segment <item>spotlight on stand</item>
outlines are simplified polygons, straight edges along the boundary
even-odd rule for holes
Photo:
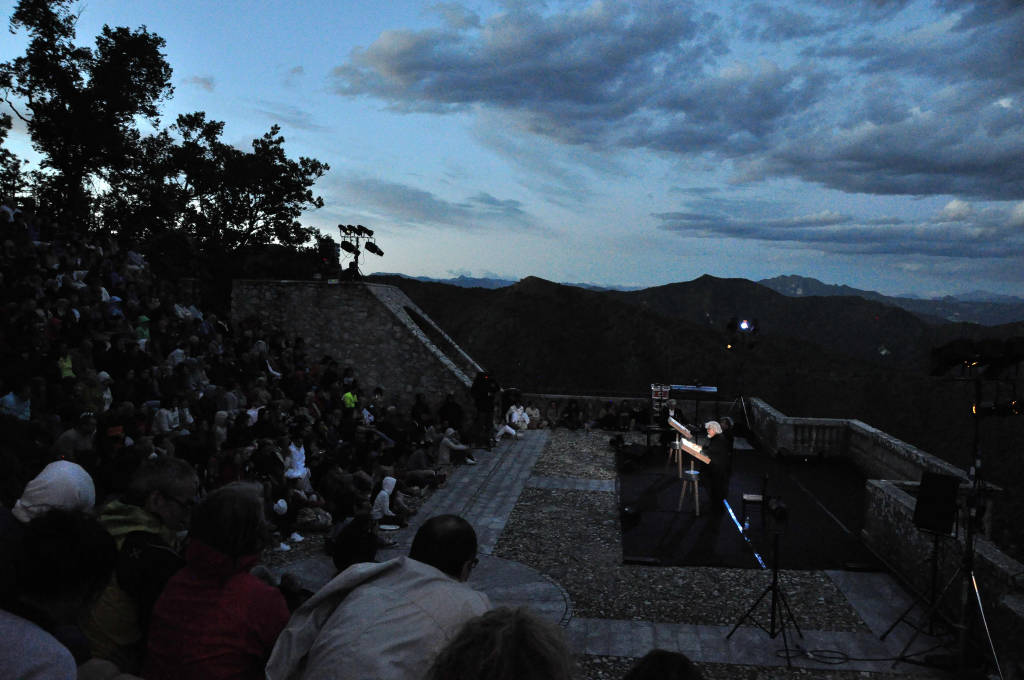
[[[342,241],[340,245],[342,249],[346,252],[353,254],[357,254],[359,251],[357,247],[348,241]]]
[[[364,247],[369,252],[379,256],[383,256],[383,251],[373,242],[367,242]]]
[[[727,342],[726,349],[731,350],[740,345],[741,341],[751,348],[754,344],[753,336],[759,332],[759,323],[757,319],[741,318],[733,316],[726,324],[726,328],[729,338]]]

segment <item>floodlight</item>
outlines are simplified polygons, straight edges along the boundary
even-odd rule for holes
[[[348,241],[342,241],[340,245],[342,249],[349,253],[353,253],[354,254],[359,252],[357,247]]]
[[[362,225],[356,225],[356,228],[365,236],[371,237],[374,235],[374,231]]]
[[[383,256],[383,252],[375,243],[371,242],[367,242],[364,247],[367,251],[379,256]]]

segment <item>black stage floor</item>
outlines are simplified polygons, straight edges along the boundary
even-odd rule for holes
[[[860,540],[865,478],[852,464],[841,460],[778,459],[742,446],[738,439],[728,497],[732,511],[714,512],[704,483],[700,486],[701,514],[696,517],[692,497],[677,511],[681,485],[675,465],[667,466],[665,452],[653,446],[649,452],[641,445],[625,446],[618,455],[624,562],[657,565],[771,568],[776,534],[781,569],[882,569]],[[741,508],[742,493],[761,493],[764,475],[768,475],[768,495],[782,499],[789,519],[784,523],[763,521],[759,510],[749,510],[750,530],[740,532],[744,519]]]

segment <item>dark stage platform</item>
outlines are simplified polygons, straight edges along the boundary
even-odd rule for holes
[[[692,497],[677,511],[681,485],[675,465],[666,465],[666,455],[660,448],[634,445],[621,448],[618,458],[623,535],[623,562],[657,565],[702,566],[753,568],[771,567],[775,522],[762,522],[760,510],[749,510],[750,528],[745,535],[739,530],[745,520],[741,508],[742,493],[761,493],[763,476],[768,474],[768,495],[782,499],[789,517],[779,536],[779,566],[784,569],[836,569],[881,570],[881,566],[859,540],[865,479],[851,463],[839,460],[776,459],[748,447],[743,440],[737,438],[728,501],[734,513],[713,511],[706,486],[707,473],[702,474],[700,516],[695,516]]]

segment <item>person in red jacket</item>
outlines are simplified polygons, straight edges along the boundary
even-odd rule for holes
[[[250,573],[267,541],[260,486],[234,482],[213,492],[194,510],[185,566],[171,579],[153,609],[144,676],[151,680],[189,678],[263,678],[265,665],[276,640],[289,618],[289,610],[281,592]]]

